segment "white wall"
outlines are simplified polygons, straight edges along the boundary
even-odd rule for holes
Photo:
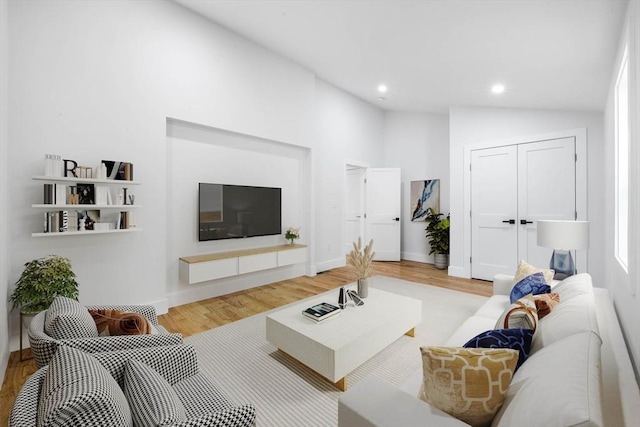
[[[635,366],[636,376],[640,379],[640,198],[640,172],[638,168],[640,161],[640,94],[640,12],[640,1],[631,1],[613,75],[607,101],[605,113],[604,163],[605,167],[603,177],[605,193],[602,202],[605,209],[603,227],[605,236],[603,257],[605,278],[603,285],[609,289],[612,295],[617,314],[620,322]],[[631,125],[629,167],[630,174],[629,187],[629,272],[625,271],[616,259],[614,250],[615,236],[615,128],[614,87],[626,33],[629,29],[629,53],[630,109],[629,114]]]
[[[298,172],[306,181],[302,218],[311,225],[302,229],[302,241],[316,242],[309,252],[325,265],[340,259],[344,173],[344,158],[361,159],[375,165],[381,164],[381,110],[315,78],[311,72],[169,1],[73,1],[57,2],[37,1],[9,3],[9,34],[10,38],[8,119],[12,124],[8,136],[8,174],[13,178],[3,201],[11,200],[10,260],[9,283],[15,282],[25,262],[54,252],[71,258],[80,286],[80,301],[86,303],[106,302],[153,303],[162,311],[167,310],[169,294],[179,292],[166,282],[176,261],[166,248],[172,238],[165,231],[174,212],[168,199],[167,176],[172,158],[166,134],[167,117],[283,144],[302,146],[314,159]],[[30,178],[42,172],[45,153],[55,153],[92,167],[104,158],[134,162],[135,178],[143,183],[135,189],[137,202],[144,206],[136,214],[136,222],[143,232],[116,235],[31,238],[30,233],[41,229],[40,215],[29,206],[41,200],[42,187]],[[17,314],[9,315],[13,342],[17,341]]]
[[[604,187],[602,179],[603,171],[603,112],[574,112],[543,110],[456,107],[450,109],[450,182],[451,235],[450,274],[462,276],[468,270],[468,261],[470,249],[464,247],[464,235],[470,231],[462,228],[464,207],[463,159],[464,147],[488,142],[512,139],[580,128],[587,128],[588,184],[588,219],[591,223],[590,232],[590,248],[588,252],[588,269],[597,286],[602,286],[604,278],[602,258],[604,237],[603,231],[604,217],[603,197]]]
[[[9,253],[9,234],[11,217],[10,216],[8,170],[9,165],[8,152],[8,112],[7,108],[8,74],[7,58],[8,54],[8,9],[6,0],[0,0],[0,218],[4,218],[0,223],[0,295],[4,299],[0,304],[0,378],[3,378],[8,363],[9,347],[8,310],[9,306],[5,299],[8,295],[10,254]]]
[[[410,190],[411,180],[440,179],[440,209],[442,213],[449,213],[449,119],[447,114],[428,114],[397,112],[386,112],[384,119],[384,167],[400,167],[402,171],[402,242],[401,255],[402,259],[424,262],[433,263],[433,255],[428,255],[429,248],[425,234],[426,222],[411,222],[411,209]]]
[[[304,170],[307,166],[309,149],[170,120],[167,126],[167,162],[166,187],[169,203],[167,217],[170,227],[166,227],[167,245],[167,291],[170,307],[232,292],[261,284],[287,279],[305,274],[304,265],[297,265],[196,284],[187,284],[178,280],[178,261],[180,257],[266,246],[286,244],[283,234],[248,238],[198,242],[198,182],[281,188],[282,226],[283,231],[290,227],[309,228],[309,222],[304,216],[306,201],[304,195],[310,184],[306,180]],[[297,243],[308,244],[308,236],[301,232],[301,238]]]
[[[316,116],[314,144],[312,150],[314,186],[312,196],[314,203],[315,229],[313,238],[317,271],[322,271],[345,265],[344,244],[346,233],[345,221],[346,163],[353,163],[364,166],[379,167],[384,164],[382,135],[383,123],[383,111],[320,80],[316,80],[316,86],[314,111]]]

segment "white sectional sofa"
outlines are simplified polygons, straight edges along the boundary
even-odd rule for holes
[[[529,358],[516,372],[510,384],[505,402],[493,421],[492,426],[636,426],[640,419],[640,392],[608,290],[593,287],[589,274],[579,274],[552,285],[552,292],[560,293],[560,302],[551,313],[540,320]],[[418,398],[424,374],[419,369],[399,388],[373,376],[365,378],[346,392],[339,400],[339,427],[389,426],[432,426],[443,427],[468,425],[463,422],[431,406]],[[494,328],[497,320],[508,306],[512,282],[512,276],[498,275],[494,280],[494,295],[471,317],[465,321],[447,342],[446,346],[459,347],[478,334]]]

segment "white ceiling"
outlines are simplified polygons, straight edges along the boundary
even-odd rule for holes
[[[423,112],[446,112],[450,106],[482,106],[576,110],[603,110],[628,0],[282,0],[174,0],[179,3],[313,71],[318,77],[384,109]],[[496,82],[504,83],[506,90],[501,96],[492,95],[489,88]],[[378,100],[377,86],[384,82],[389,88],[384,101]]]

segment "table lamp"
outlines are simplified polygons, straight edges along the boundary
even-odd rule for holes
[[[551,259],[549,267],[555,271],[555,279],[562,279],[576,273],[575,264],[571,254],[571,250],[589,249],[589,221],[555,220],[539,220],[537,223],[537,245],[554,249]]]

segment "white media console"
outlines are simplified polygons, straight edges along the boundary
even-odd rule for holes
[[[259,248],[216,253],[184,257],[179,258],[179,277],[182,282],[190,284],[223,278],[290,265],[307,261],[307,247],[303,245],[279,245]]]

